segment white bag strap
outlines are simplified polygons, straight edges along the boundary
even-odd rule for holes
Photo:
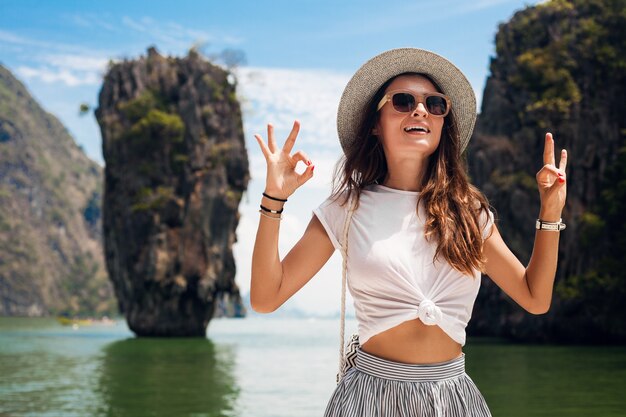
[[[345,298],[346,290],[347,272],[348,238],[348,232],[352,216],[356,205],[356,201],[351,192],[350,199],[349,208],[344,226],[343,235],[343,241],[344,243],[342,249],[343,262],[342,271],[342,283],[341,306],[340,340],[340,349],[339,372],[340,376],[344,366],[345,358],[344,344],[345,342]]]

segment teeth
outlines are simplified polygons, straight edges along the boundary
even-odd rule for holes
[[[428,130],[426,128],[418,126],[410,126],[406,128],[405,127],[405,131],[409,132],[410,131],[419,131],[428,132]]]

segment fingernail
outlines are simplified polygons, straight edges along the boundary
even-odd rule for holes
[[[315,167],[314,165],[311,170],[314,171]]]
[[[306,160],[306,165],[310,165],[311,163],[311,162],[309,159],[307,162]]]
[[[563,178],[559,178],[559,182],[563,183],[564,181],[565,183],[565,179]]]

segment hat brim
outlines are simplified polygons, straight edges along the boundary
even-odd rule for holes
[[[386,51],[370,59],[358,69],[346,86],[340,100],[337,115],[337,126],[340,142],[344,152],[352,145],[356,138],[365,113],[365,108],[379,88],[388,80],[397,75],[407,72],[423,73],[429,76],[451,100],[451,111],[457,123],[460,139],[460,152],[463,152],[471,137],[477,115],[477,107],[475,94],[471,85],[459,68],[443,57],[430,51],[416,48],[399,48]]]

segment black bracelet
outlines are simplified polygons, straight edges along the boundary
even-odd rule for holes
[[[268,212],[274,213],[275,214],[279,214],[283,212],[284,208],[282,208],[279,210],[274,210],[267,208],[262,205],[260,205],[260,208],[265,211]]]
[[[273,200],[278,201],[286,202],[288,200],[286,199],[281,199],[269,196],[269,195],[264,192],[263,191],[263,195],[268,198]]]

